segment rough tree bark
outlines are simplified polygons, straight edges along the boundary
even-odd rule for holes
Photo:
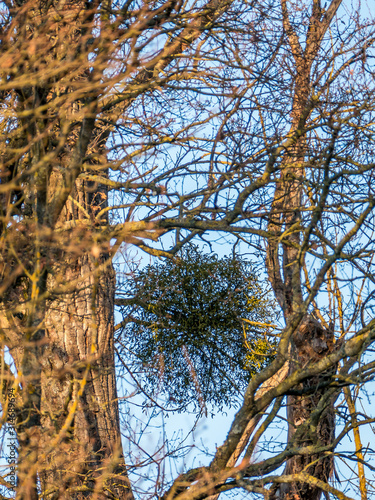
[[[42,433],[41,440],[42,450],[50,447],[49,440],[52,435],[58,437],[56,445],[46,458],[46,470],[42,478],[45,494],[54,491],[48,498],[61,498],[67,489],[71,498],[88,496],[100,484],[107,497],[131,498],[122,455],[115,375],[113,339],[113,325],[115,278],[113,268],[109,263],[98,273],[98,267],[105,256],[96,257],[87,253],[75,260],[62,258],[63,266],[57,271],[65,273],[67,281],[76,281],[79,285],[74,292],[51,301],[48,306],[45,321],[47,344],[43,351],[41,385],[41,419]],[[73,493],[79,484],[82,494]],[[98,474],[103,476],[97,484]]]

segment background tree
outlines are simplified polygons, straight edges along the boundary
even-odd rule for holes
[[[355,453],[359,474],[371,466],[357,430],[373,419],[356,411],[356,389],[373,378],[373,363],[368,356],[375,334],[372,316],[373,282],[373,128],[374,94],[372,65],[373,23],[362,10],[335,0],[323,7],[317,0],[296,4],[277,0],[266,3],[211,0],[203,4],[170,2],[4,2],[1,13],[1,215],[1,345],[10,351],[17,373],[2,360],[3,388],[13,387],[17,402],[18,498],[133,498],[128,472],[133,456],[126,467],[122,454],[115,377],[113,312],[115,299],[115,278],[112,261],[125,242],[157,256],[175,255],[186,243],[205,232],[230,233],[244,251],[264,260],[273,290],[285,318],[275,361],[251,379],[228,435],[209,464],[189,470],[165,485],[161,498],[198,499],[237,489],[267,498],[308,499],[329,495],[348,499],[344,486],[328,484],[334,456],[343,459],[354,457],[338,447],[350,430],[355,430]],[[287,395],[289,437],[283,445],[258,459],[252,452],[267,439],[267,429],[281,418]],[[146,239],[157,241],[167,232],[175,232],[174,245],[145,243]],[[334,407],[344,422],[334,438]],[[359,481],[361,498],[366,498],[369,484]],[[5,421],[8,405],[5,391],[1,400]]]

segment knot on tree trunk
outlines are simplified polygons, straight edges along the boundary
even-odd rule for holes
[[[313,361],[318,361],[334,350],[335,341],[333,325],[331,324],[328,329],[324,327],[314,318],[310,315],[303,319],[293,336],[293,342],[296,354],[296,362],[303,365]]]

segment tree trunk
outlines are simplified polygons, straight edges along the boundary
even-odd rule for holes
[[[39,499],[37,484],[39,478],[42,499],[70,498],[75,499],[88,497],[133,499],[122,453],[114,358],[114,312],[115,276],[108,244],[93,243],[94,226],[80,219],[80,213],[68,203],[62,213],[50,248],[44,245],[39,251],[47,268],[41,269],[34,288],[24,276],[9,291],[6,304],[9,311],[2,315],[1,327],[6,336],[21,379],[22,389],[18,402],[17,430],[19,446],[17,499]],[[106,193],[82,182],[72,195],[87,212],[94,214],[108,203]],[[32,251],[27,248],[27,239],[20,239],[20,246],[35,255],[39,249]],[[70,222],[79,227],[67,232],[64,228]],[[14,313],[20,303],[25,314]],[[54,249],[56,243],[61,246],[61,250]],[[74,243],[69,249],[69,238]]]
[[[334,439],[335,421],[333,402],[335,398],[327,389],[325,382],[328,384],[335,371],[330,369],[329,373],[325,373],[307,379],[297,386],[294,391],[299,395],[289,395],[287,399],[288,447],[301,450],[301,454],[297,454],[288,460],[284,471],[285,475],[294,475],[302,472],[327,483],[334,470],[333,456],[329,448]],[[316,320],[310,316],[303,320],[293,337],[294,354],[290,369],[290,373],[313,362],[317,362],[334,351],[337,347],[334,341],[334,335],[333,328],[326,329]],[[303,483],[295,481],[274,486],[271,490],[270,500],[317,500],[321,499],[322,489],[311,483]],[[312,454],[307,452],[308,447],[314,447],[323,451]]]
[[[308,152],[308,146],[305,134],[306,123],[313,107],[313,92],[310,75],[314,61],[318,53],[321,41],[341,1],[333,1],[326,12],[322,10],[319,2],[314,0],[304,48],[290,20],[286,1],[282,0],[283,24],[295,66],[295,74],[290,134],[293,139],[291,145],[285,152],[282,162],[280,176],[276,183],[273,203],[268,228],[273,235],[268,244],[267,255],[267,268],[271,283],[277,299],[283,311],[286,324],[299,309],[303,302],[301,279],[300,275],[304,262],[304,250],[301,246],[309,242],[302,242],[302,224],[300,212],[302,205],[304,170],[304,162]],[[288,447],[302,450],[286,462],[285,475],[305,473],[326,483],[333,472],[333,457],[326,452],[334,438],[334,416],[333,399],[325,397],[324,382],[330,374],[324,373],[318,376],[307,379],[296,389],[297,395],[289,395],[287,399],[288,434]],[[288,374],[331,353],[335,349],[333,329],[326,330],[317,320],[307,315],[291,338],[291,357]],[[274,487],[271,491],[271,500],[319,500],[323,491],[312,483],[291,482]],[[313,445],[326,451],[314,454],[301,451]]]
[[[9,236],[9,253],[3,261],[10,265],[15,254],[23,266],[19,276],[10,287],[2,309],[7,340],[21,378],[22,390],[18,402],[17,430],[19,446],[17,499],[32,500],[41,496],[49,499],[71,498],[132,498],[122,453],[114,358],[114,309],[115,277],[108,243],[95,243],[96,226],[108,223],[105,216],[99,221],[96,214],[108,204],[105,189],[78,179],[87,151],[99,158],[104,149],[101,131],[95,128],[96,115],[88,89],[96,95],[89,78],[101,78],[101,70],[89,69],[87,42],[94,27],[92,7],[79,0],[57,4],[23,5],[15,22],[18,46],[25,52],[25,44],[29,42],[37,56],[36,63],[31,55],[23,60],[25,75],[36,73],[38,85],[30,85],[26,75],[24,87],[17,92],[18,123],[23,139],[21,146],[27,151],[22,167],[28,175],[22,187],[22,216],[18,226],[14,223],[14,237]],[[60,113],[53,101],[63,95]],[[23,306],[21,319],[11,314]],[[55,75],[48,77],[47,67],[54,69]],[[70,71],[69,61],[74,63]]]
[[[41,478],[43,494],[47,498],[61,498],[69,493],[69,498],[83,498],[91,495],[93,491],[100,492],[99,498],[131,498],[122,452],[115,376],[113,326],[115,279],[113,268],[109,263],[98,273],[98,268],[105,258],[98,259],[91,254],[85,254],[74,261],[69,258],[69,265],[56,266],[55,271],[59,274],[63,272],[67,283],[77,281],[77,288],[71,293],[56,298],[48,304],[45,322],[47,344],[44,349],[41,382],[41,450],[45,457],[43,474]],[[48,285],[54,289],[53,277]]]

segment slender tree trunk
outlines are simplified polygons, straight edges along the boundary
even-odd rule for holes
[[[286,323],[303,303],[302,289],[300,272],[303,267],[304,251],[302,247],[302,224],[300,211],[302,204],[304,169],[304,161],[308,152],[305,131],[306,122],[313,107],[310,73],[322,39],[340,3],[334,0],[325,13],[321,9],[320,2],[313,0],[311,16],[304,49],[300,43],[297,33],[290,23],[287,2],[282,0],[283,23],[295,65],[295,80],[290,132],[294,139],[292,146],[286,151],[282,162],[280,175],[276,185],[273,204],[268,227],[273,236],[269,241],[267,252],[267,270],[277,299],[283,311]],[[287,461],[284,473],[288,475],[305,473],[324,482],[328,481],[333,471],[333,460],[328,449],[334,438],[334,419],[333,396],[327,397],[324,382],[331,374],[324,373],[319,376],[305,380],[295,391],[301,395],[291,395],[287,397],[288,447],[301,450],[311,445],[321,447],[322,453],[310,454],[306,452],[297,455]],[[289,365],[289,373],[329,354],[335,349],[333,329],[325,329],[317,320],[307,315],[291,338],[291,359]],[[311,483],[292,482],[274,487],[271,491],[271,500],[317,500],[321,498],[322,490]]]

